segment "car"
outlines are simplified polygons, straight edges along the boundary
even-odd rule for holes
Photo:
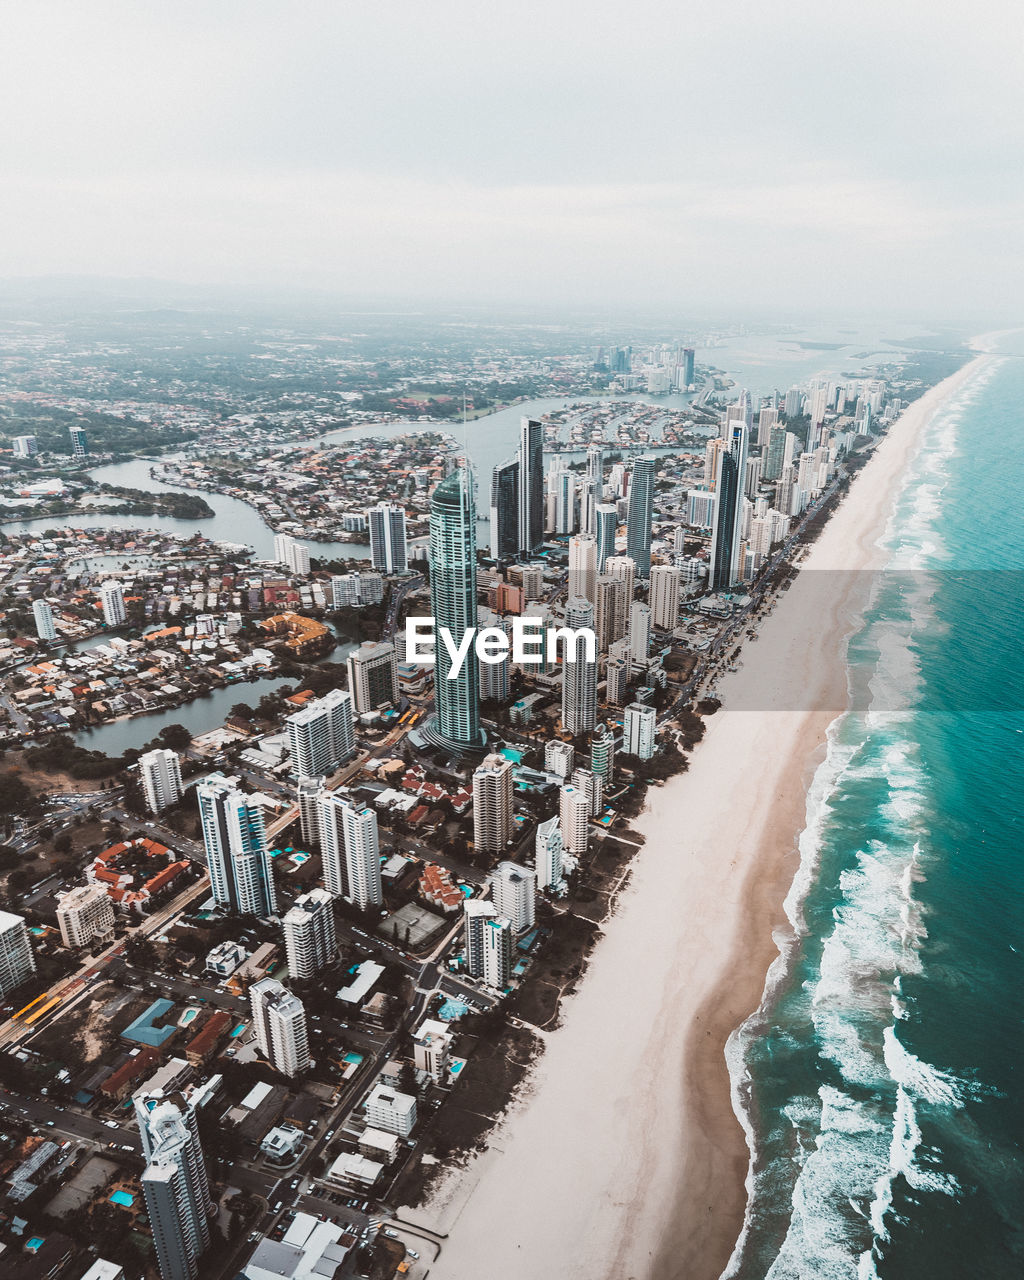
[[[54,1127],[55,1123],[52,1119],[47,1121],[46,1122],[47,1127]]]
[[[399,1237],[397,1232],[389,1228],[385,1228],[384,1231],[385,1236],[392,1239],[398,1239]]]
[[[419,1259],[420,1255],[417,1251],[409,1249],[407,1250],[408,1256],[415,1260]]]
[[[283,1201],[277,1201],[273,1207],[273,1212],[279,1212],[283,1206]]]
[[[336,1131],[333,1129],[327,1131],[325,1135],[325,1141],[331,1140],[334,1136]]]

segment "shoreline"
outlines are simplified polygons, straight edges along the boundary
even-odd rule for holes
[[[808,787],[823,757],[829,727],[848,705],[844,648],[867,598],[870,571],[879,567],[878,545],[900,481],[933,412],[969,378],[981,361],[976,358],[912,403],[881,442],[842,502],[804,557],[796,579],[761,626],[756,646],[744,643],[741,668],[722,677],[723,708],[712,717],[687,771],[648,793],[648,806],[635,825],[647,841],[632,864],[632,877],[590,960],[586,976],[537,1064],[527,1089],[495,1131],[486,1154],[445,1176],[427,1205],[402,1215],[450,1233],[431,1274],[461,1280],[484,1273],[501,1280],[528,1274],[642,1279],[654,1275],[714,1280],[724,1271],[743,1228],[751,1157],[725,1055],[729,1038],[761,1004],[768,975],[793,933],[783,908],[800,864],[797,842],[806,820]]]

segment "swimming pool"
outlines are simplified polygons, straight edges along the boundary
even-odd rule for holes
[[[189,1007],[184,1010],[179,1020],[179,1026],[183,1027],[187,1027],[194,1019],[198,1017],[201,1011],[198,1007]]]
[[[108,1198],[110,1202],[123,1207],[133,1207],[134,1203],[134,1196],[126,1191],[120,1190],[112,1191]]]

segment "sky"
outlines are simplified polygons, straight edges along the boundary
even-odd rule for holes
[[[84,275],[279,289],[318,289],[350,296],[570,306],[742,307],[886,313],[949,323],[1018,321],[1024,290],[1024,11],[1017,3],[877,0],[550,1],[376,0],[322,2],[34,0],[5,9],[0,102],[0,277]]]

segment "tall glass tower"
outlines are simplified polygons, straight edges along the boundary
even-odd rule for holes
[[[453,664],[447,648],[440,640],[440,628],[447,627],[455,643],[460,643],[466,631],[477,626],[476,585],[476,519],[473,478],[464,465],[438,485],[431,499],[430,522],[430,570],[432,609],[435,625],[435,713],[426,729],[426,736],[437,744],[461,754],[483,748],[485,739],[480,726],[479,701],[479,667],[474,645],[470,647],[457,676],[448,678]]]
[[[653,458],[639,457],[634,460],[628,496],[627,535],[627,546],[626,553],[635,563],[637,576],[643,580],[649,577],[651,557],[651,543],[655,462]]]
[[[748,432],[745,422],[733,420],[729,425],[728,447],[718,454],[716,481],[716,505],[710,555],[709,587],[713,590],[727,589],[739,580],[742,561],[741,539],[743,486],[746,466]]]
[[[518,525],[520,554],[529,554],[541,546],[544,538],[543,424],[539,421],[524,416],[521,420],[520,436],[518,489],[519,515]]]

